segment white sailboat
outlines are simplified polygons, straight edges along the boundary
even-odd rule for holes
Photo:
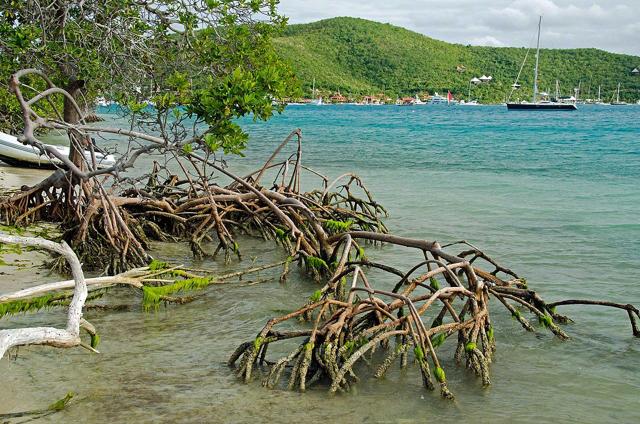
[[[312,95],[313,99],[308,103],[311,105],[322,105],[323,103],[322,97],[320,97],[316,98],[315,79],[314,77],[313,82]]]
[[[540,100],[538,96],[544,94],[538,92],[538,78],[539,64],[540,42],[540,33],[542,16],[540,15],[538,27],[536,53],[536,58],[534,74],[534,80],[532,102],[527,102],[513,103],[507,102],[506,105],[508,110],[576,110],[577,108],[575,103],[554,102],[547,100]],[[516,88],[518,81],[516,81],[512,87]]]
[[[611,101],[611,105],[627,105],[629,104],[623,101],[621,103],[619,93],[620,95],[620,88],[621,84],[619,82],[618,84],[616,94],[616,101],[612,102]]]
[[[467,101],[463,100],[462,100],[458,103],[463,106],[478,106],[479,104],[477,100],[471,100],[471,86],[473,82],[474,84],[474,80],[476,80],[480,81],[479,79],[475,78],[469,81],[468,97]]]
[[[598,95],[597,99],[595,103],[597,105],[609,105],[611,104],[602,101],[601,96],[601,87],[599,84],[598,89]]]

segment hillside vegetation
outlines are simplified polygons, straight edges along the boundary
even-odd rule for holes
[[[396,26],[355,18],[342,18],[329,19],[307,24],[290,25],[282,36],[274,40],[278,53],[292,64],[301,82],[306,94],[310,95],[314,77],[318,89],[325,93],[340,91],[344,94],[354,96],[384,92],[391,97],[399,95],[414,95],[419,92],[445,92],[450,89],[457,97],[466,97],[470,79],[484,74],[493,76],[493,82],[473,87],[472,96],[486,102],[504,101],[509,92],[527,52],[527,48],[495,48],[446,43]],[[602,99],[611,99],[618,82],[622,83],[621,99],[635,100],[640,97],[640,76],[634,76],[629,72],[635,67],[640,67],[640,57],[606,52],[598,49],[542,49],[540,56],[540,90],[555,90],[555,80],[559,80],[563,95],[573,94],[573,88],[582,83],[581,97],[597,97],[598,84],[602,86]],[[535,51],[531,49],[519,82],[523,86],[512,98],[529,98],[532,92]],[[464,73],[457,70],[459,64],[465,68]]]

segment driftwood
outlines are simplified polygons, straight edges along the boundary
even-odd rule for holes
[[[80,327],[85,328],[90,334],[95,335],[95,330],[91,324],[82,319],[82,311],[87,295],[87,288],[82,268],[76,255],[65,242],[59,243],[52,242],[45,239],[22,237],[0,234],[0,242],[40,248],[62,255],[69,264],[74,278],[74,290],[67,317],[67,325],[65,329],[60,329],[52,327],[40,327],[4,330],[0,330],[0,358],[2,358],[7,350],[15,346],[36,345],[45,345],[63,348],[75,347],[81,344],[80,333]],[[90,345],[85,347],[94,350]]]
[[[212,270],[187,268],[181,265],[170,265],[164,262],[152,261],[149,266],[137,268],[112,276],[104,276],[84,279],[88,293],[87,302],[102,297],[106,290],[116,287],[129,287],[139,292],[142,298],[142,308],[146,310],[157,309],[160,305],[173,303],[182,304],[188,303],[198,298],[201,294],[195,293],[209,287],[228,284],[238,284],[244,276],[283,266],[289,260],[285,260],[220,275],[216,275]],[[64,306],[73,295],[69,290],[75,287],[75,279],[43,284],[0,295],[0,317],[48,308]],[[110,305],[87,304],[84,309],[111,309]],[[256,281],[249,281],[244,284],[255,284],[272,280],[270,279],[260,279]],[[97,342],[95,330],[92,330],[92,342]]]

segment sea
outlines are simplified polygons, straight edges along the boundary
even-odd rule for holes
[[[302,305],[319,285],[296,270],[286,284],[279,284],[277,271],[265,273],[241,282],[209,288],[204,296],[190,304],[164,306],[155,312],[142,312],[139,294],[128,289],[114,289],[102,300],[108,304],[127,306],[120,310],[88,310],[84,316],[97,327],[101,337],[100,354],[91,354],[83,349],[61,350],[42,347],[20,348],[16,358],[0,360],[0,413],[39,409],[73,391],[77,395],[68,408],[42,420],[54,422],[191,422],[458,423],[463,421],[485,423],[572,423],[640,423],[640,338],[633,337],[626,311],[596,306],[569,306],[557,308],[575,321],[562,327],[571,338],[563,342],[536,324],[537,333],[526,332],[499,303],[490,304],[497,349],[491,368],[491,385],[486,389],[472,372],[454,363],[452,340],[443,345],[441,358],[455,402],[423,388],[419,370],[411,360],[407,369],[392,368],[384,379],[374,379],[372,369],[364,365],[355,370],[361,379],[350,392],[329,396],[326,381],[312,386],[306,393],[262,387],[258,376],[249,385],[239,381],[225,362],[238,344],[254,338],[269,318],[287,313]],[[303,106],[292,106],[266,123],[243,117],[238,123],[251,135],[245,157],[226,157],[229,168],[240,174],[258,167],[293,129],[302,129],[303,164],[332,179],[348,171],[360,176],[374,197],[390,212],[385,222],[392,234],[447,243],[465,239],[527,279],[529,286],[547,300],[593,299],[640,305],[640,106],[582,106],[576,112],[507,111],[505,106]],[[206,259],[195,263],[186,245],[155,243],[154,254],[161,259],[225,272],[285,258],[285,253],[271,243],[241,236],[242,262]],[[405,270],[421,260],[419,252],[389,246],[367,248],[367,256]],[[33,325],[64,325],[63,309],[0,319],[0,328]],[[62,278],[40,270],[35,274],[26,269],[10,277],[27,285]],[[374,273],[371,283],[387,290],[396,280]],[[309,174],[304,181],[305,188],[318,187],[322,180]],[[272,348],[272,360],[287,351],[290,345]],[[117,123],[117,117],[106,115],[108,125]],[[294,153],[294,143],[280,157]]]

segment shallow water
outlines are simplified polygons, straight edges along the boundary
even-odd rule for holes
[[[126,289],[111,292],[107,302],[134,304],[131,310],[120,312],[87,311],[86,316],[102,334],[101,355],[90,355],[79,349],[62,351],[38,347],[20,349],[17,361],[0,360],[0,413],[39,408],[73,390],[80,399],[50,421],[115,422],[248,422],[341,421],[352,422],[457,422],[471,418],[479,422],[640,422],[640,340],[633,338],[625,312],[594,307],[568,307],[561,309],[577,321],[565,329],[573,339],[562,343],[548,334],[527,334],[495,304],[492,309],[498,347],[492,370],[492,386],[484,390],[473,375],[454,366],[451,353],[443,355],[450,387],[458,399],[451,404],[422,388],[418,370],[411,366],[404,372],[394,368],[382,382],[371,378],[365,369],[354,393],[329,397],[324,386],[313,387],[307,394],[262,388],[258,381],[244,386],[224,363],[238,343],[254,337],[269,317],[298,307],[317,287],[295,273],[285,286],[273,281],[242,287],[235,285],[215,287],[193,304],[163,308],[156,313],[143,313]],[[230,159],[231,165],[243,171],[257,166],[294,127],[303,128],[305,163],[332,178],[350,170],[358,173],[391,214],[386,223],[395,234],[445,241],[468,239],[521,274],[547,299],[600,298],[639,305],[640,241],[640,107],[584,107],[574,113],[507,112],[503,107],[293,107],[266,124],[241,121],[253,138],[246,159]],[[272,245],[241,239],[246,259],[240,266],[270,262],[284,255]],[[367,254],[404,268],[421,259],[414,251],[384,247]],[[0,327],[64,322],[64,310],[0,320]],[[193,262],[184,245],[156,245],[157,255],[182,263]],[[11,280],[31,284],[31,270],[16,269]],[[239,267],[205,261],[196,265],[232,269]]]

